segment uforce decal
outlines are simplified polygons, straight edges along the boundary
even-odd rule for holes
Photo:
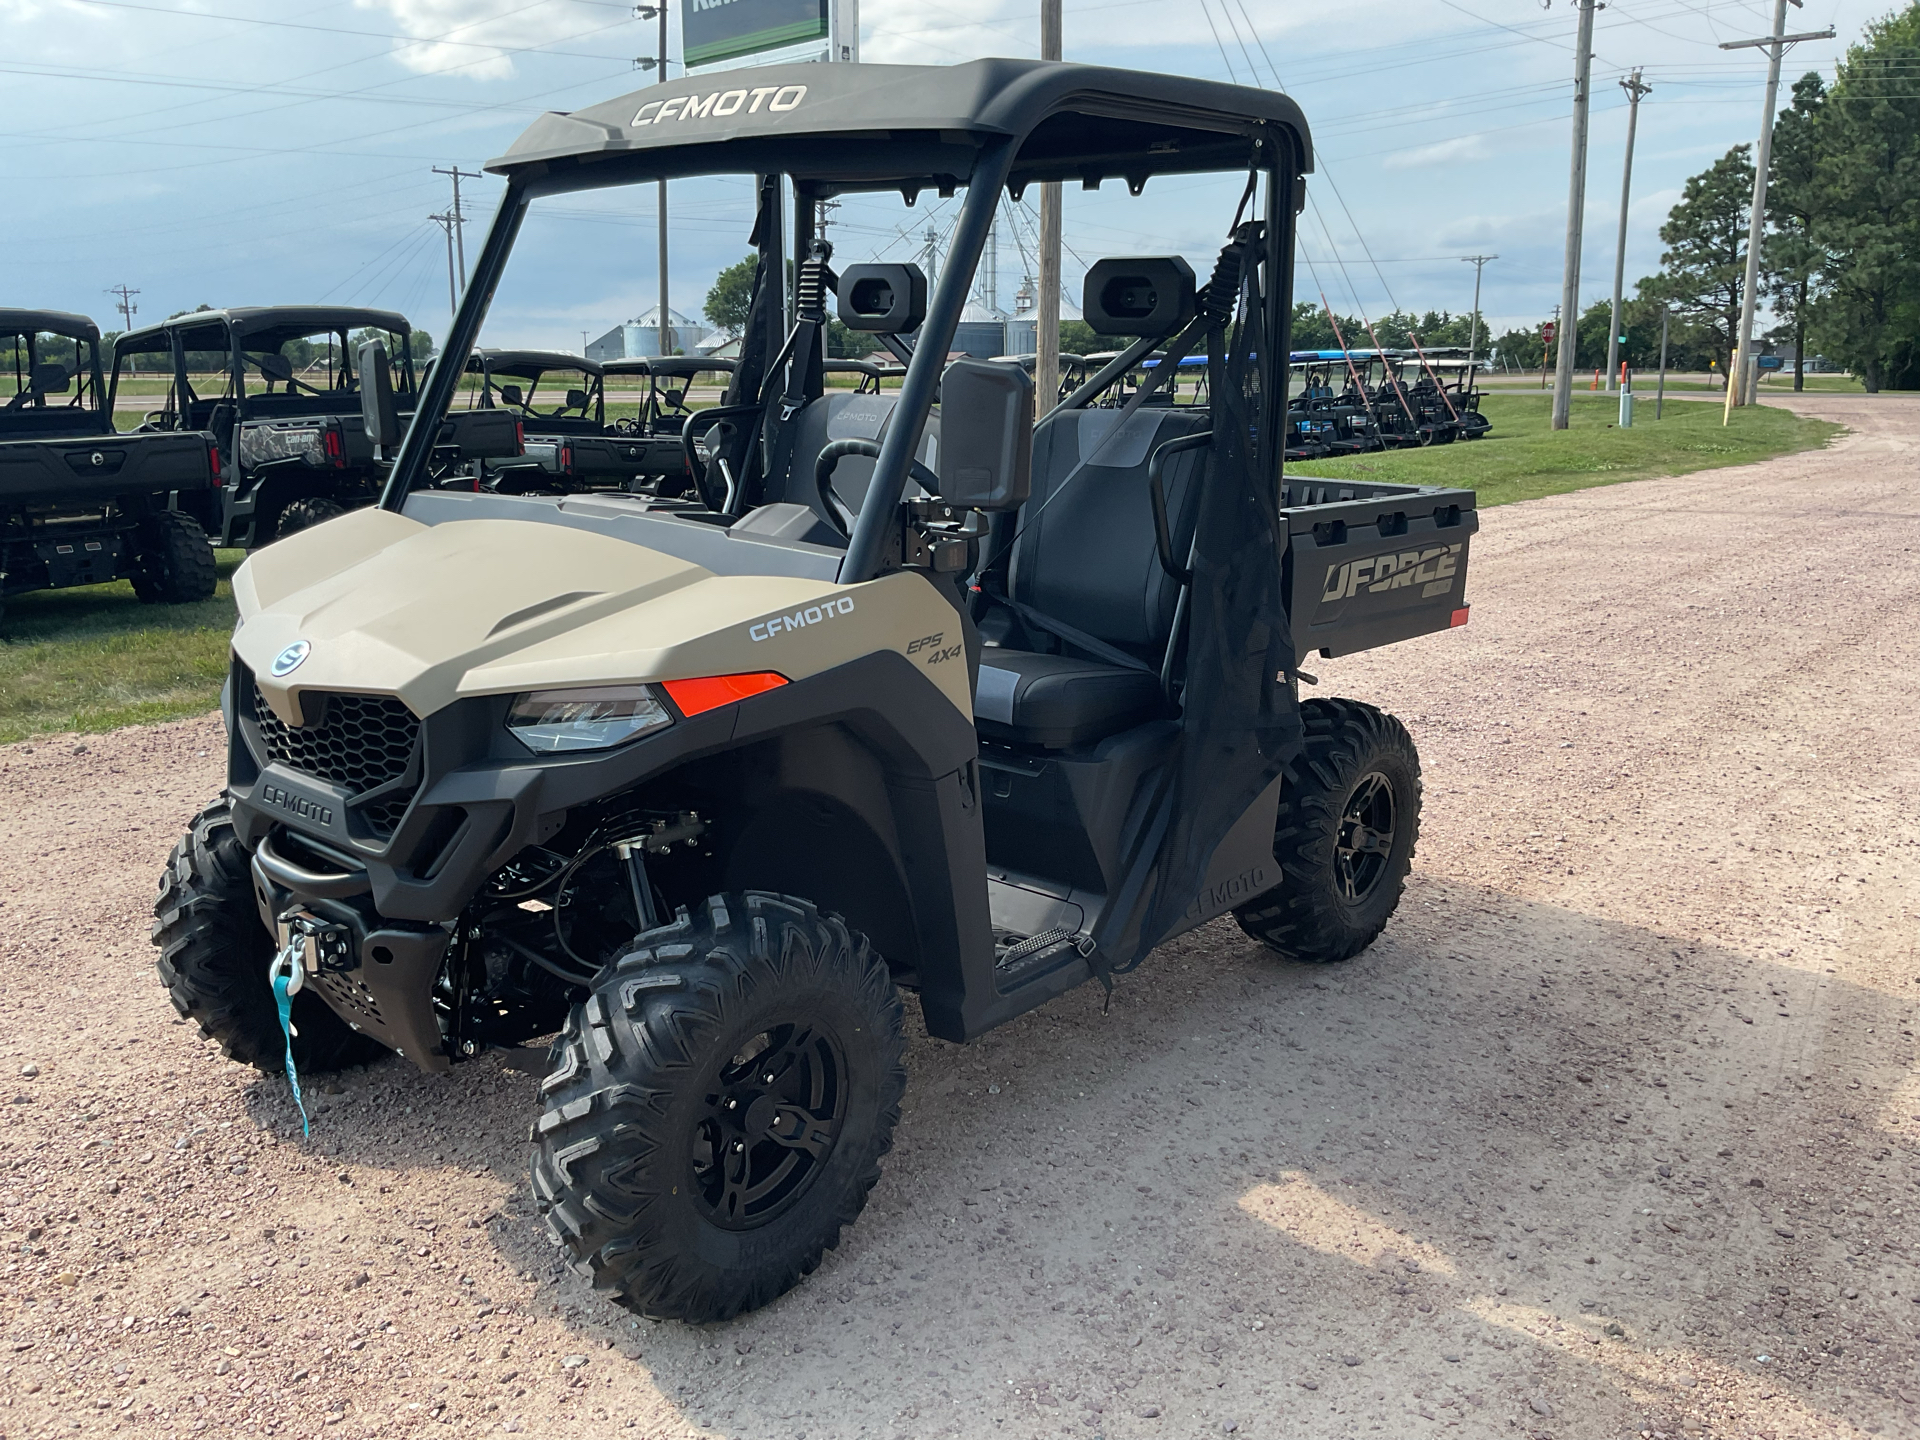
[[[807,85],[788,85],[781,87],[760,87],[719,91],[704,95],[678,96],[663,100],[654,100],[642,105],[630,123],[632,128],[678,120],[687,121],[729,117],[741,112],[755,114],[764,106],[769,113],[783,113],[796,109],[806,97]]]
[[[855,603],[851,597],[841,596],[754,624],[750,628],[750,637],[753,642],[767,641],[784,632],[797,630],[854,612]]]
[[[1456,542],[1450,545],[1377,556],[1328,567],[1322,597],[1323,604],[1353,597],[1363,586],[1370,594],[1415,585],[1422,586],[1422,597],[1446,593],[1457,572],[1462,543]]]
[[[334,817],[331,807],[293,793],[269,782],[262,785],[259,793],[262,800],[301,818],[313,821],[323,826],[332,826]]]

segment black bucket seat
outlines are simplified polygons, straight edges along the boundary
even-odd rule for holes
[[[1181,583],[1160,563],[1148,478],[1150,457],[1165,442],[1208,431],[1211,419],[1202,409],[1144,407],[1127,417],[1118,409],[1060,411],[1036,430],[1031,497],[1019,513],[1005,569],[1005,595],[1024,613],[1020,627],[1033,650],[991,644],[983,651],[974,704],[977,727],[988,738],[1054,749],[1089,744],[1167,712],[1160,671],[1174,628]],[[1180,566],[1187,560],[1208,451],[1202,446],[1168,455],[1161,470],[1173,554]],[[1112,653],[1101,659],[1071,638],[1076,631]],[[1066,635],[1047,630],[1051,619]]]

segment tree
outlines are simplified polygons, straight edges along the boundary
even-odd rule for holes
[[[758,254],[749,254],[738,262],[720,271],[704,302],[703,313],[707,320],[731,338],[737,338],[744,332],[749,318],[753,283],[759,260]]]
[[[830,318],[827,327],[827,354],[834,358],[862,358],[872,354],[880,348],[879,343],[871,333],[853,330],[837,318]]]
[[[1811,235],[1815,219],[1822,209],[1818,179],[1819,125],[1828,95],[1819,72],[1810,72],[1793,85],[1791,105],[1776,121],[1773,133],[1767,208],[1768,229],[1763,242],[1762,266],[1778,325],[1770,338],[1790,338],[1795,351],[1794,390],[1804,390],[1804,367],[1809,300],[1820,255]]]
[[[1677,317],[1691,326],[1724,373],[1735,342],[1741,308],[1754,171],[1748,145],[1736,145],[1706,170],[1686,181],[1681,202],[1674,207],[1659,234],[1669,248],[1662,255],[1662,272],[1639,283],[1641,297],[1671,304]]]
[[[1920,63],[1920,5],[1867,26],[1865,43],[1851,48],[1812,124],[1816,154],[1807,237],[1817,250],[1818,280],[1808,301],[1807,336],[1827,354],[1848,364],[1872,393],[1890,379],[1904,385],[1920,379],[1920,360],[1914,337],[1920,318],[1920,127],[1920,101],[1909,78]]]

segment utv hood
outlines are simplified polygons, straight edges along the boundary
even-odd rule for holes
[[[587,530],[501,519],[458,520],[430,526],[381,509],[364,509],[283,539],[255,554],[235,573],[234,591],[241,618],[232,645],[281,719],[299,724],[298,692],[307,689],[396,695],[423,718],[462,696],[772,670],[793,679],[840,662],[854,625],[814,625],[776,645],[763,644],[768,615],[812,608],[829,595],[850,615],[861,592],[891,587],[890,580],[846,588],[817,580],[762,576],[718,576],[686,560]],[[305,656],[276,678],[275,658],[298,655],[297,642],[305,642]]]

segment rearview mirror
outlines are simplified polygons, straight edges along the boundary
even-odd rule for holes
[[[453,450],[458,461],[510,458],[524,454],[523,429],[517,417],[500,410],[471,410],[451,415],[442,422],[436,440],[436,448]]]
[[[32,369],[31,388],[40,395],[62,394],[68,391],[72,378],[66,366],[59,362],[48,362],[35,365]]]
[[[354,362],[359,376],[363,423],[369,442],[382,449],[396,445],[402,436],[392,387],[391,370],[383,341],[369,340],[361,343]]]
[[[1020,365],[961,358],[947,367],[942,380],[940,441],[937,460],[941,499],[954,508],[985,511],[1013,510],[1024,504],[1030,494],[1035,395],[1033,380]]]

